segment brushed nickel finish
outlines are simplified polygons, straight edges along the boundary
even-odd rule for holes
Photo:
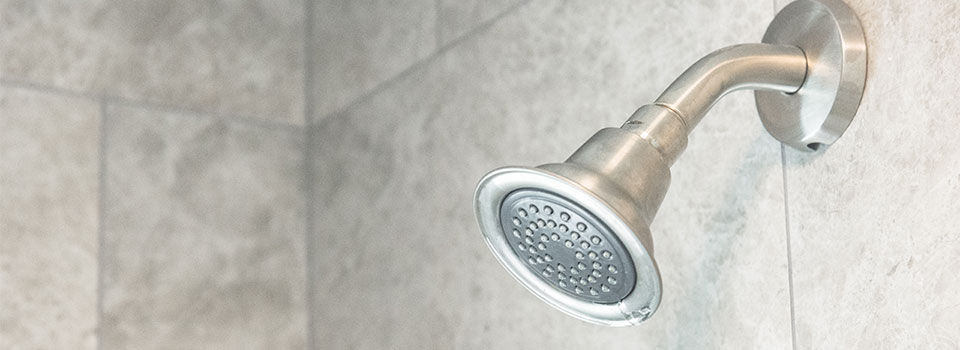
[[[755,92],[757,106],[762,122],[770,134],[783,143],[800,150],[814,151],[825,145],[833,144],[844,132],[853,120],[863,94],[867,71],[867,54],[865,37],[859,20],[854,12],[840,0],[799,0],[788,5],[774,19],[763,38],[764,43],[795,46],[803,50],[807,60],[808,72],[804,83],[800,90],[792,94],[760,90]]]
[[[686,137],[719,99],[731,92],[739,90],[765,90],[783,93],[793,93],[802,88],[807,70],[807,63],[803,51],[794,46],[766,44],[741,44],[720,49],[704,57],[690,67],[665,90],[653,104],[644,106],[637,110],[623,126],[649,140],[661,151],[663,157],[671,164],[686,146]]]
[[[475,193],[475,212],[485,240],[497,259],[521,284],[546,303],[578,319],[603,325],[622,326],[637,324],[651,317],[659,307],[662,295],[661,275],[654,257],[654,245],[649,227],[666,194],[671,178],[670,167],[687,145],[687,136],[718,100],[731,91],[750,89],[757,91],[757,105],[766,128],[783,143],[807,151],[831,143],[843,133],[857,109],[864,84],[866,51],[862,31],[852,11],[837,0],[797,0],[776,17],[762,44],[736,45],[718,50],[694,64],[666,89],[654,103],[640,107],[621,127],[601,129],[562,163],[545,164],[537,167],[506,167],[489,172],[480,182]],[[514,218],[513,213],[524,214],[515,203],[536,206],[548,202],[575,210],[596,230],[601,230],[605,241],[616,245],[610,256],[616,268],[630,274],[631,286],[594,297],[581,296],[574,287],[566,286],[535,258],[564,254],[567,263],[585,258],[546,244],[545,239],[552,240],[554,216],[538,217],[534,220]],[[545,244],[533,244],[519,233],[520,225],[527,225]],[[602,287],[581,282],[581,288]]]

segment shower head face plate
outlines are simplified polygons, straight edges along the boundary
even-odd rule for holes
[[[625,249],[616,236],[594,216],[574,203],[554,194],[532,189],[522,189],[508,195],[501,206],[500,217],[502,231],[513,250],[531,272],[535,273],[541,280],[574,297],[590,302],[610,304],[619,302],[632,290],[636,273]]]
[[[486,243],[502,266],[529,291],[549,305],[578,319],[596,324],[611,326],[636,325],[649,318],[658,308],[662,293],[659,270],[650,252],[639,237],[650,233],[646,227],[633,227],[606,201],[587,188],[559,174],[541,168],[507,167],[492,171],[481,180],[476,192],[475,207],[478,222]],[[566,287],[560,283],[558,264],[563,266]],[[591,257],[591,250],[596,254],[596,260]],[[561,232],[561,223],[568,229]],[[573,231],[580,236],[573,240]],[[584,255],[583,259],[578,258],[578,251]],[[570,272],[571,266],[575,269],[576,275]],[[575,287],[569,277],[575,277]],[[513,234],[516,228],[520,237]],[[553,232],[559,236],[554,241]]]

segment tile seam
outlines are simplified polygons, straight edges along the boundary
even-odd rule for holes
[[[176,114],[196,118],[222,120],[226,122],[260,128],[273,129],[301,129],[304,125],[288,122],[276,121],[241,115],[210,113],[175,105],[154,103],[129,99],[120,96],[91,94],[40,84],[16,80],[0,79],[0,86],[10,88],[27,90],[61,96],[86,99],[94,101],[109,100],[111,105],[144,109],[153,111]]]
[[[439,50],[442,46],[443,41],[442,38],[441,28],[442,18],[441,10],[442,6],[442,0],[434,0],[434,7],[435,13],[434,22],[435,50]]]
[[[105,285],[104,271],[106,264],[106,260],[104,255],[106,243],[105,233],[106,231],[106,208],[107,178],[106,174],[107,170],[107,125],[109,117],[108,105],[108,101],[106,97],[99,98],[99,111],[100,115],[99,126],[98,157],[98,188],[97,211],[97,265],[96,308],[97,312],[96,319],[96,329],[95,336],[97,349],[103,349],[104,335],[104,307]]]
[[[352,100],[343,106],[331,112],[324,115],[322,119],[335,118],[363,103],[374,96],[384,91],[411,74],[430,65],[434,61],[452,49],[471,38],[488,30],[496,25],[499,21],[515,12],[515,11],[532,2],[532,0],[524,0],[515,4],[493,17],[487,20],[482,22],[462,35],[439,47],[434,53],[423,58],[415,62],[397,74],[377,84],[373,87]]]
[[[792,248],[791,243],[790,213],[789,206],[788,181],[786,155],[786,147],[781,144],[781,163],[784,203],[785,232],[786,238],[786,251],[788,274],[788,286],[789,296],[790,316],[791,338],[792,349],[797,350],[796,330],[795,303],[795,296],[793,278]]]
[[[795,295],[793,279],[793,270],[790,219],[787,166],[786,155],[787,151],[785,145],[781,144],[780,146],[782,181],[783,186],[784,206],[785,236],[787,265],[788,271],[788,288],[790,319],[791,341],[791,349],[796,350],[797,348],[796,318],[795,303]],[[773,5],[773,14],[775,17],[779,10],[779,5],[778,0],[771,0]]]
[[[302,166],[304,207],[304,254],[305,292],[304,296],[306,305],[306,346],[308,350],[313,350],[317,349],[315,336],[317,323],[315,305],[315,256],[318,252],[314,246],[315,227],[314,223],[316,202],[312,180],[313,176],[313,140],[315,136],[311,129],[312,122],[314,118],[315,108],[313,98],[313,90],[315,85],[313,52],[314,15],[315,10],[313,0],[304,0],[304,7],[304,67],[304,84],[303,88],[304,104],[304,121],[302,155],[303,159]]]

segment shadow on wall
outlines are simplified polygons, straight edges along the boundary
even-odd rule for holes
[[[694,348],[709,344],[718,344],[722,342],[722,338],[707,340],[689,336],[693,334],[703,337],[718,335],[711,331],[715,321],[701,316],[703,309],[717,308],[703,303],[722,303],[726,301],[714,297],[718,290],[732,289],[719,286],[722,281],[718,278],[725,273],[738,273],[723,266],[734,252],[732,248],[735,244],[743,242],[736,239],[739,233],[751,231],[745,229],[745,218],[748,211],[747,205],[756,203],[764,192],[763,187],[759,185],[772,168],[777,167],[776,163],[754,161],[763,158],[760,153],[765,152],[770,143],[768,135],[759,134],[751,142],[749,147],[742,148],[745,152],[738,157],[736,164],[748,165],[759,164],[763,167],[743,166],[726,186],[719,186],[717,190],[722,190],[722,206],[711,209],[715,212],[709,219],[702,222],[711,224],[703,227],[703,232],[694,236],[700,240],[693,239],[681,240],[687,243],[698,242],[702,244],[691,249],[701,254],[696,267],[688,271],[694,272],[686,278],[677,279],[680,283],[678,287],[691,293],[684,296],[683,302],[660,306],[678,309],[673,314],[678,315],[677,324],[683,325],[684,330],[673,334],[676,344],[682,348],[687,347]],[[763,232],[763,234],[783,234],[779,232]],[[678,292],[665,289],[664,293]],[[658,240],[655,231],[654,241]]]

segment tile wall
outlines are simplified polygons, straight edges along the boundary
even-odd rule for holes
[[[757,41],[784,0],[680,1],[420,1],[222,0],[146,2],[102,0],[84,2],[0,0],[0,348],[150,349],[155,348],[293,349],[546,348],[953,348],[960,347],[958,285],[960,162],[953,119],[960,117],[956,62],[960,57],[960,5],[952,2],[848,0],[865,25],[870,53],[869,81],[860,112],[846,136],[827,150],[811,154],[784,149],[761,128],[750,93],[735,93],[720,103],[691,136],[688,150],[673,167],[673,184],[652,228],[666,294],[657,316],[638,327],[609,329],[573,320],[535,299],[502,270],[479,238],[471,207],[473,185],[488,170],[501,165],[533,165],[562,160],[598,128],[618,125],[699,57],[722,46]]]

